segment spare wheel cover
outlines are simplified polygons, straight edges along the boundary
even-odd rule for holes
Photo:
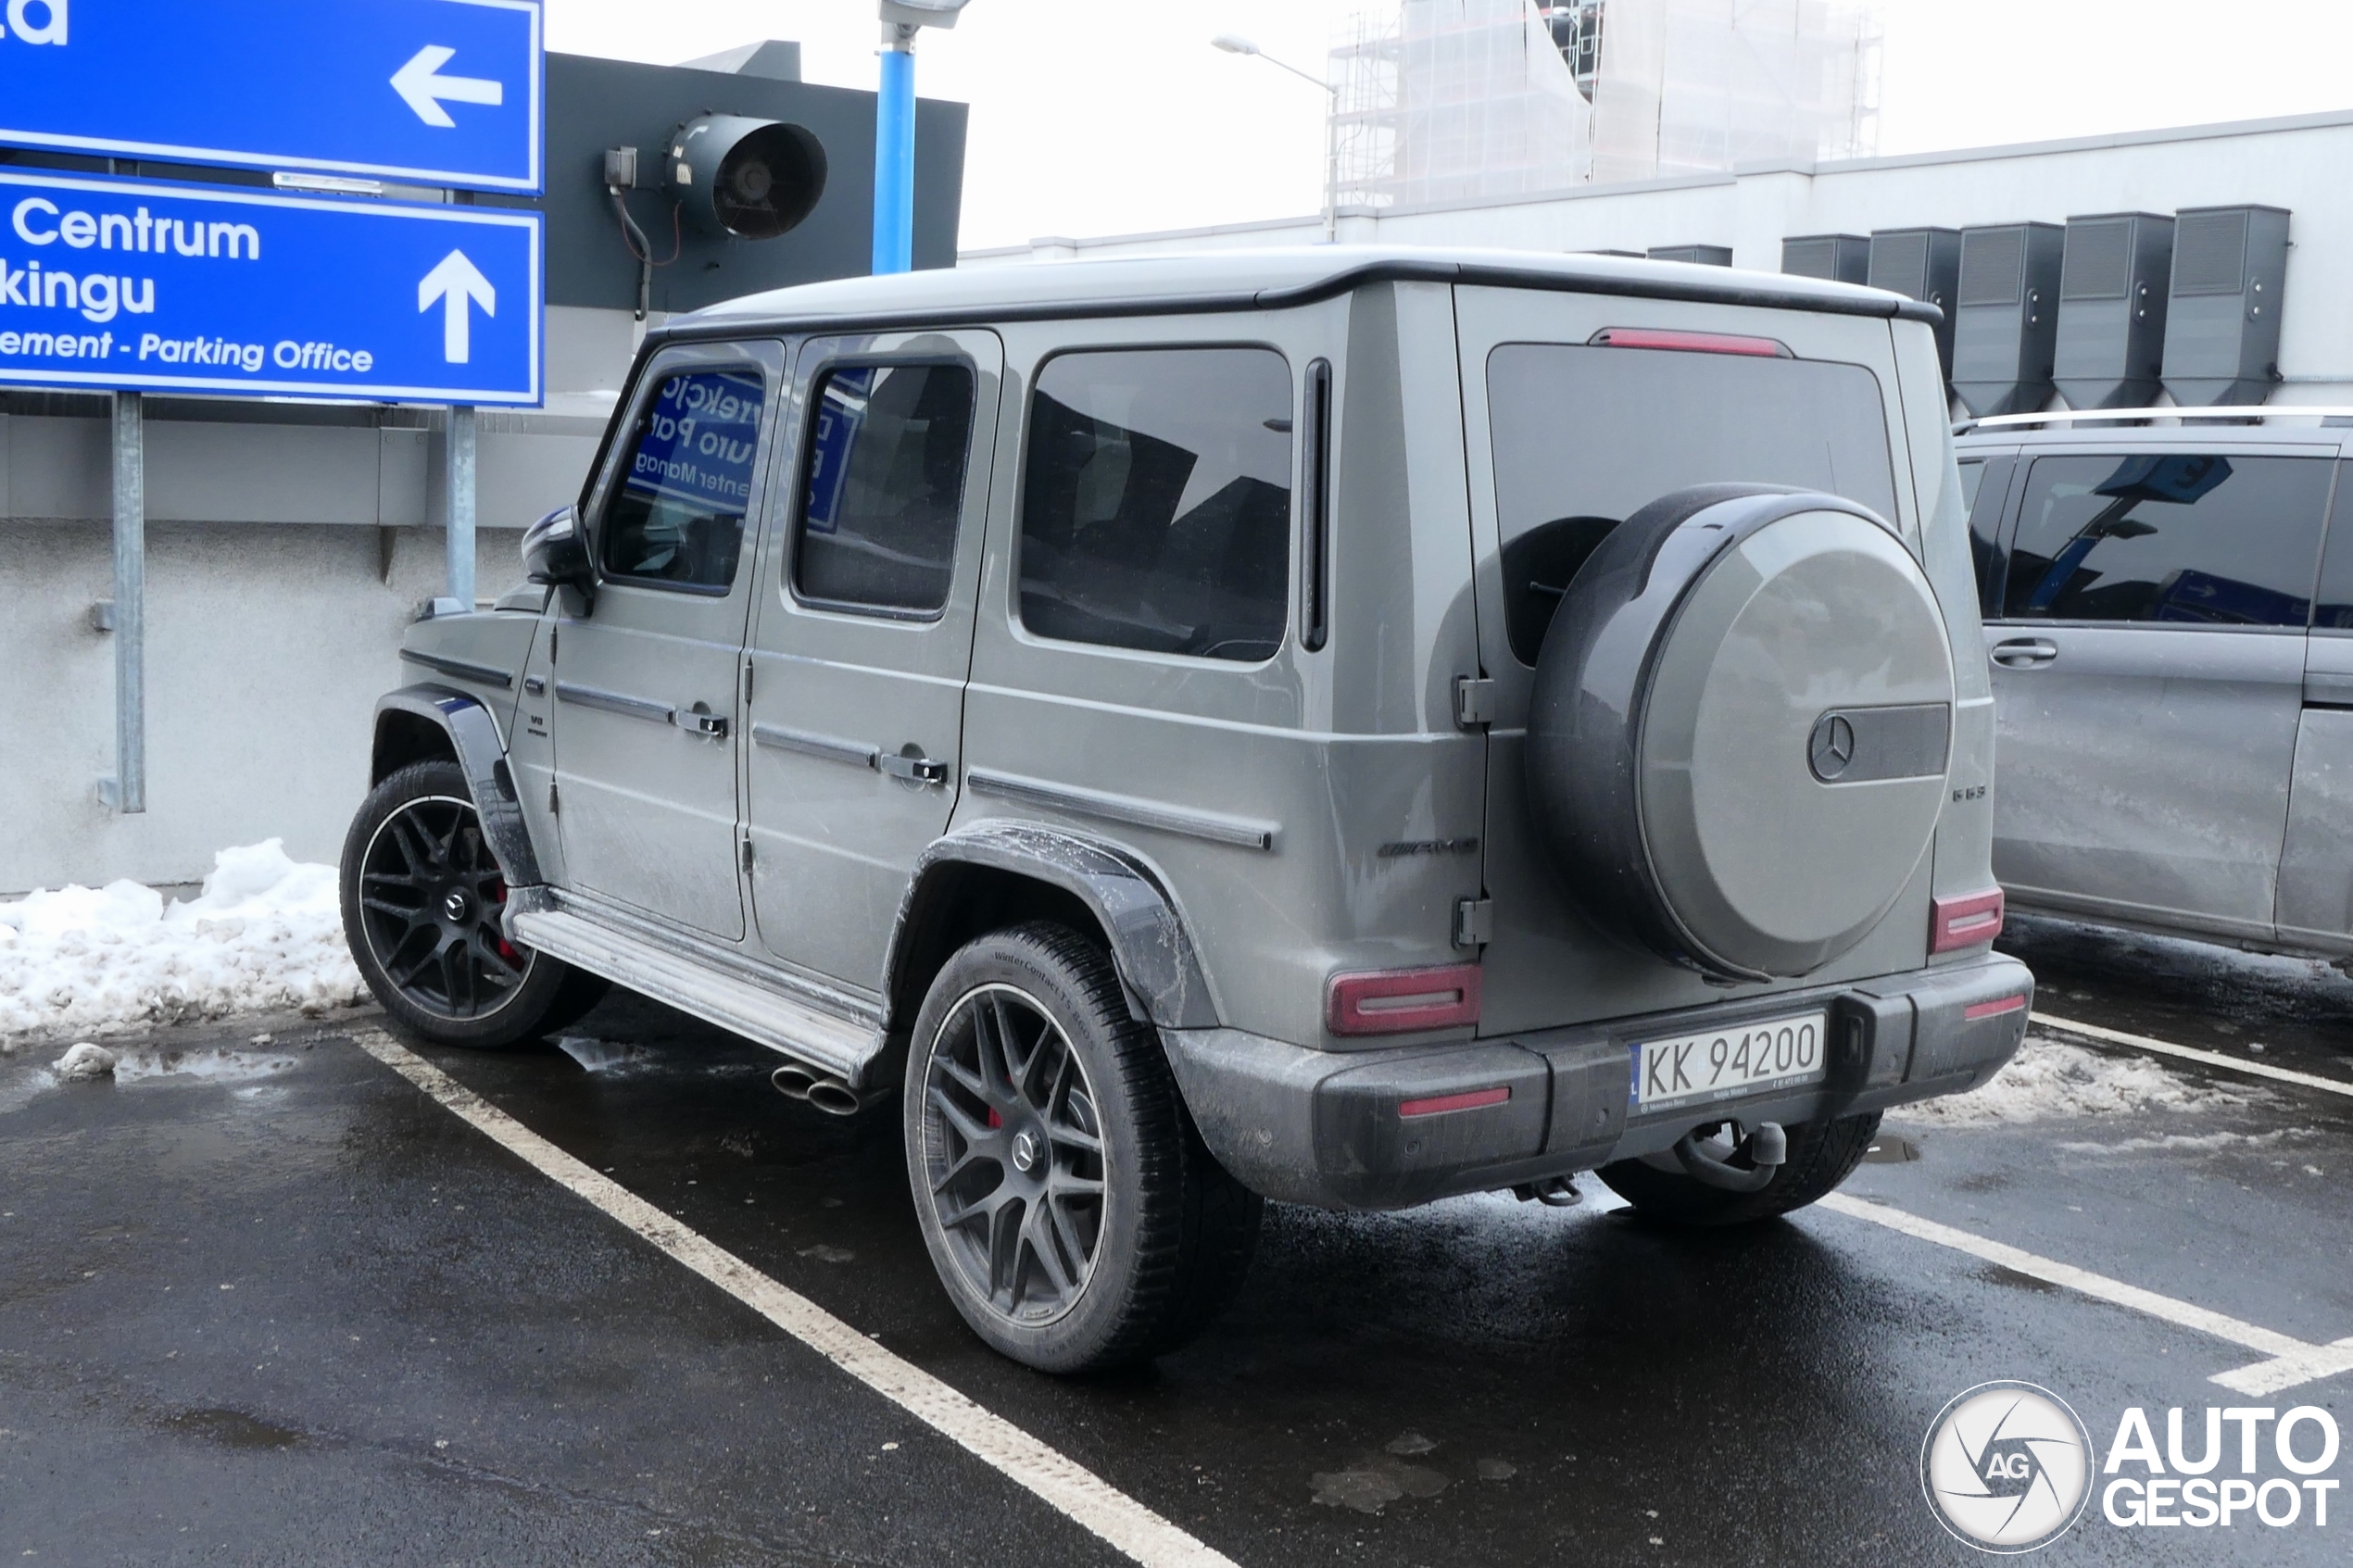
[[[1604,928],[1715,977],[1757,980],[1807,974],[1854,947],[1885,918],[1927,854],[1945,794],[1955,688],[1948,630],[1919,564],[1886,524],[1858,504],[1831,495],[1756,485],[1709,485],[1674,494],[1646,507],[1612,533],[1571,584],[1548,633],[1535,680],[1527,751],[1529,799],[1537,831],[1570,894]]]

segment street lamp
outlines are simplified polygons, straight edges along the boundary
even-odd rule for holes
[[[1269,55],[1251,39],[1233,33],[1221,33],[1210,41],[1213,47],[1233,55],[1256,57],[1316,85],[1328,94],[1330,101],[1327,120],[1327,173],[1324,209],[1324,231],[1327,243],[1336,239],[1336,207],[1338,185],[1338,130],[1336,121],[1339,100],[1339,88],[1309,72]]]
[[[913,44],[917,31],[924,27],[952,28],[968,0],[879,0],[882,28],[875,157],[875,206],[873,233],[873,271],[877,274],[906,272],[912,268],[914,185],[914,128]]]

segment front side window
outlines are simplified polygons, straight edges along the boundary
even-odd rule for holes
[[[765,388],[759,370],[747,369],[686,370],[664,378],[636,422],[620,486],[606,512],[602,533],[602,565],[607,575],[648,583],[709,592],[725,592],[732,584],[738,561],[758,450]]]
[[[1290,373],[1279,354],[1260,348],[1188,348],[1070,353],[1052,359],[1039,371],[1033,393],[1019,558],[1021,621],[1028,631],[1046,637],[1168,654],[1252,662],[1271,659],[1280,646],[1288,619],[1292,456]]]
[[[975,382],[971,369],[960,364],[835,367],[824,373],[815,395],[792,566],[794,590],[805,601],[900,616],[925,617],[939,613],[948,598],[973,431]]]
[[[1532,667],[1569,582],[1604,538],[1634,511],[1669,493],[1704,483],[1750,482],[1823,491],[1861,503],[1892,523],[1896,518],[1894,478],[1881,387],[1868,368],[1836,362],[1610,345],[1504,345],[1489,358],[1488,382],[1507,633],[1516,658]]]
[[[2307,625],[2331,475],[2328,459],[2152,453],[2038,458],[2028,475],[2005,584],[2006,618],[2300,627]]]

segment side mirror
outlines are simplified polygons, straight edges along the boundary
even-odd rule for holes
[[[595,571],[580,524],[577,508],[568,506],[544,516],[525,532],[520,549],[527,580],[532,583],[571,588],[593,599]]]

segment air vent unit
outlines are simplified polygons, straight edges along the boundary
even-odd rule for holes
[[[2173,219],[2142,212],[2070,218],[2066,231],[2053,380],[2072,408],[2148,408],[2159,390],[2175,227]]]
[[[1729,247],[1706,245],[1688,245],[1654,247],[1648,251],[1648,258],[1728,268],[1732,265],[1732,252]]]
[[[1870,286],[1894,292],[1940,307],[1944,317],[1935,332],[1939,360],[1947,381],[1951,376],[1961,235],[1957,229],[1918,228],[1875,232],[1870,240],[1869,280]]]
[[[2248,405],[2263,403],[2280,378],[2277,363],[2290,214],[2286,209],[2256,206],[2184,209],[2177,214],[2170,296],[2163,339],[2163,384],[2183,406]]]
[[[1980,417],[2040,410],[2053,394],[2052,377],[2064,230],[2054,223],[2024,223],[1968,228],[1962,231],[1953,367],[1953,390],[1971,413]]]
[[[1787,238],[1783,242],[1781,272],[1788,274],[1861,284],[1869,280],[1870,241],[1860,235],[1834,234]]]

